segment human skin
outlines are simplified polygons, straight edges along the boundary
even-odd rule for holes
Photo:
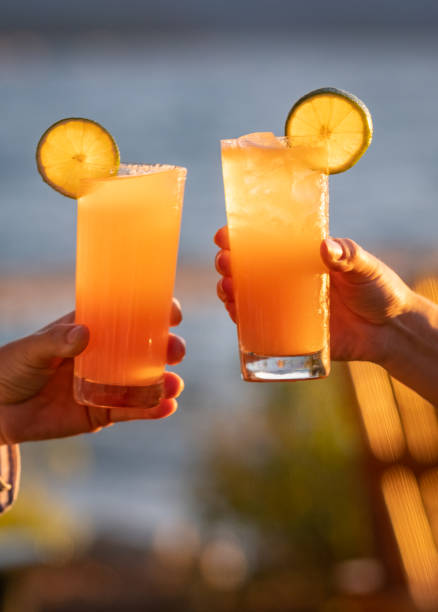
[[[73,311],[35,333],[0,347],[0,444],[12,444],[29,441],[63,437],[84,433],[91,433],[118,422],[139,419],[157,419],[169,416],[178,408],[176,399],[184,387],[182,379],[173,372],[164,372],[164,399],[155,407],[146,409],[138,408],[96,408],[76,404],[72,394],[73,372],[73,358],[82,352],[88,344],[89,334],[86,326],[74,324]],[[185,341],[170,332],[168,342],[167,363],[172,365],[181,361],[185,354]],[[182,319],[181,309],[178,301],[173,301],[170,326],[178,325]]]
[[[411,290],[395,272],[380,260],[350,239],[329,237],[321,243],[321,256],[330,273],[330,293],[331,309],[330,330],[331,356],[333,360],[361,360],[370,361],[382,366],[393,376],[434,404],[438,404],[438,306]],[[222,276],[217,285],[218,296],[224,303],[232,320],[236,323],[236,311],[231,270],[230,250],[227,227],[223,227],[215,234],[215,242],[220,249],[216,256],[216,269]]]

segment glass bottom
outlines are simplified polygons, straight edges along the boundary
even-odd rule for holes
[[[151,408],[158,405],[163,396],[164,391],[162,379],[154,384],[146,386],[124,386],[103,384],[91,381],[85,378],[81,378],[74,376],[73,390],[74,398],[77,403],[93,407],[114,408],[120,407],[133,408]]]
[[[290,381],[306,380],[322,378],[326,377],[329,373],[330,369],[330,363],[327,350],[323,349],[313,354],[286,356],[268,356],[260,355],[250,352],[240,352],[242,378],[246,381],[255,382]]]

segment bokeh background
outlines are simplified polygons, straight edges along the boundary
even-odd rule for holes
[[[79,0],[75,2],[2,0],[0,30],[0,343],[31,332],[74,307],[75,203],[47,188],[36,171],[34,153],[39,137],[50,124],[65,116],[85,116],[99,121],[116,137],[124,161],[174,163],[188,168],[176,293],[185,308],[180,332],[189,344],[187,358],[177,369],[187,382],[178,413],[163,422],[123,424],[93,436],[23,445],[23,484],[17,507],[0,519],[0,601],[4,611],[215,610],[284,611],[438,610],[436,533],[438,440],[435,412],[410,395],[404,401],[382,372],[352,372],[340,364],[327,381],[289,385],[251,385],[240,382],[235,330],[215,297],[214,233],[225,221],[218,140],[254,131],[282,132],[285,118],[293,102],[312,88],[335,85],[362,97],[373,114],[375,134],[370,150],[351,171],[331,178],[331,232],[351,237],[386,260],[409,282],[438,271],[437,227],[438,155],[438,6],[434,0],[341,0],[204,2],[200,0],[124,0]],[[394,497],[415,510],[407,517],[390,505]],[[357,383],[377,384],[371,398],[357,393]],[[422,424],[425,438],[410,445],[408,433]]]

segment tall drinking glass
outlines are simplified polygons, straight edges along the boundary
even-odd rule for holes
[[[185,168],[162,165],[155,166],[122,164],[117,177],[83,181],[78,204],[76,289],[76,322],[87,325],[90,331],[90,341],[84,352],[75,359],[74,394],[77,402],[91,406],[108,407],[151,407],[158,404],[163,394],[163,376],[166,357],[186,171]]]
[[[329,373],[329,278],[320,256],[320,243],[328,235],[328,177],[322,172],[312,168],[311,160],[315,158],[311,149],[289,143],[283,138],[277,138],[272,134],[263,134],[221,141],[224,186],[231,253],[231,264],[236,305],[242,378],[248,381],[270,381],[310,379],[324,377]]]

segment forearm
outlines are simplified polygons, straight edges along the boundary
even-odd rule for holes
[[[388,323],[389,329],[387,350],[382,364],[392,376],[413,389],[433,404],[438,406],[438,306],[413,292],[410,307],[408,312],[395,318]]]

